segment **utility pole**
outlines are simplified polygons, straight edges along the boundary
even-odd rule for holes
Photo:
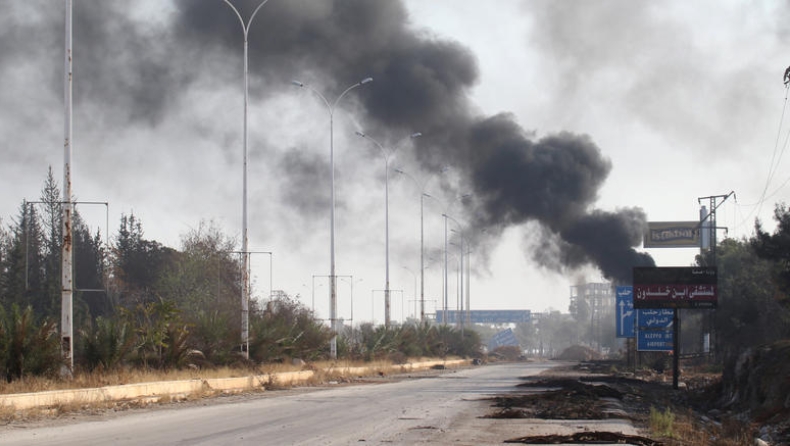
[[[698,204],[702,204],[703,200],[709,200],[709,205],[707,213],[705,206],[702,206],[700,212],[700,257],[705,263],[704,250],[704,240],[703,231],[708,230],[708,235],[710,255],[710,266],[716,266],[717,234],[718,229],[727,229],[726,227],[718,228],[716,221],[716,210],[731,196],[735,196],[735,192],[731,191],[728,195],[717,195],[698,198]],[[715,331],[715,327],[713,315],[715,310],[707,310],[704,321],[705,326],[703,330],[708,336],[707,342],[708,352],[711,356],[715,351],[714,347]],[[705,348],[705,339],[703,339],[703,351]],[[678,311],[676,308],[675,312],[677,315]]]
[[[709,200],[709,211],[707,215],[700,215],[700,228],[701,232],[705,228],[709,229],[711,261],[711,266],[716,266],[717,231],[719,229],[728,229],[725,227],[717,228],[716,221],[716,211],[730,196],[734,196],[736,192],[732,191],[728,194],[724,195],[718,195],[698,198],[698,203],[701,204],[703,200]],[[702,232],[700,238],[702,241]],[[717,203],[720,198],[722,200]],[[707,221],[707,225],[703,224]]]

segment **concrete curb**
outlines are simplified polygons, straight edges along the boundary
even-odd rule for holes
[[[71,390],[60,390],[31,393],[0,395],[0,408],[7,408],[19,411],[38,408],[43,409],[61,406],[95,404],[122,401],[157,401],[164,398],[183,397],[210,392],[234,393],[252,389],[262,389],[267,385],[274,383],[279,386],[293,386],[307,382],[315,376],[316,372],[309,370],[230,378],[200,379],[144,383]],[[346,377],[368,375],[372,373],[404,373],[429,369],[436,366],[455,367],[468,364],[469,360],[451,360],[445,361],[437,360],[382,367],[334,367],[324,370],[328,375]]]

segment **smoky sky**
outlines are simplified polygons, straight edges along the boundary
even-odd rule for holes
[[[628,281],[631,266],[653,264],[649,256],[635,252],[647,217],[637,208],[608,212],[594,210],[594,202],[613,166],[590,136],[562,132],[537,139],[509,115],[479,116],[469,98],[481,75],[473,53],[458,43],[411,27],[404,3],[394,0],[270,0],[259,12],[249,31],[250,100],[263,104],[270,95],[287,90],[293,78],[314,85],[331,98],[368,75],[375,81],[354,93],[361,106],[359,117],[367,133],[388,136],[422,132],[412,149],[424,172],[434,172],[447,163],[460,174],[464,188],[472,188],[475,204],[470,233],[500,234],[504,227],[536,221],[545,229],[543,241],[557,248],[531,256],[546,265],[557,263],[570,268],[593,262],[609,279]],[[96,0],[74,2],[75,57],[79,58],[80,83],[75,85],[75,100],[100,104],[122,125],[155,128],[167,114],[182,106],[181,98],[196,85],[239,81],[242,46],[241,22],[231,9],[220,0],[175,0],[173,12],[160,23],[133,21],[136,1],[113,2]],[[10,18],[0,19],[0,66],[20,60],[30,50],[62,60],[62,9],[38,14],[40,22],[10,23],[26,16],[25,6],[17,6]],[[321,160],[292,150],[277,161],[286,176],[285,200],[310,215],[325,207],[324,188],[316,186]],[[245,22],[258,2],[239,0],[235,1]],[[54,94],[62,94],[61,73],[54,69],[49,87]],[[50,30],[31,43],[24,35],[42,29]]]

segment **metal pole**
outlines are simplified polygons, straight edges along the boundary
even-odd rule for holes
[[[249,270],[250,260],[248,250],[248,194],[247,190],[248,184],[248,73],[248,41],[247,30],[245,26],[244,33],[243,53],[244,84],[243,125],[243,187],[242,232],[242,294],[241,298],[242,304],[242,345],[241,350],[243,355],[247,360],[249,357],[249,315],[250,283]]]
[[[463,235],[462,238],[459,255],[459,316],[458,325],[461,329],[462,335],[464,328],[464,316],[463,318],[464,310],[464,256],[463,239]]]
[[[385,154],[385,258],[386,256],[385,265],[386,272],[385,287],[385,326],[387,329],[390,325],[391,319],[390,313],[391,311],[390,292],[389,257],[389,200],[388,198],[389,194],[388,190],[389,178],[389,156]]]
[[[263,0],[254,11],[246,23],[237,9],[229,0],[223,0],[234,12],[238,18],[242,28],[244,41],[243,47],[244,92],[243,115],[243,189],[242,222],[242,276],[241,305],[242,309],[241,332],[241,351],[245,359],[249,359],[249,299],[250,287],[248,242],[248,196],[247,189],[248,177],[247,173],[248,157],[248,104],[249,100],[248,89],[249,82],[248,69],[248,37],[250,26],[257,13],[268,0]]]
[[[447,253],[447,247],[448,243],[447,228],[448,224],[447,220],[447,216],[448,215],[444,214],[444,247],[444,288],[443,325],[447,325],[448,313],[448,276]]]
[[[421,323],[425,321],[425,313],[424,274],[425,267],[424,262],[424,197],[433,198],[433,197],[426,193],[427,184],[434,176],[430,176],[421,182],[411,175],[401,169],[395,169],[395,171],[412,179],[420,190],[420,278],[421,287],[420,300],[420,321]],[[444,168],[438,173],[444,173],[448,168]]]
[[[382,144],[364,133],[357,131],[356,134],[361,137],[371,140],[381,151],[385,161],[385,290],[385,327],[390,327],[391,318],[390,279],[389,258],[389,165],[390,157],[397,151],[401,144],[400,143],[389,150],[385,149]],[[421,136],[421,133],[415,132],[408,137],[411,139]]]
[[[421,191],[420,201],[421,199],[420,206],[420,323],[424,323],[425,319],[425,307],[424,284],[424,269],[425,271],[424,262],[424,199],[425,193]]]
[[[72,94],[73,76],[72,65],[73,61],[72,44],[73,0],[66,0],[65,34],[65,55],[64,66],[65,70],[64,89],[64,106],[65,110],[64,137],[64,178],[62,220],[62,250],[61,305],[61,351],[66,369],[62,370],[62,374],[70,377],[73,370],[73,307],[72,246],[72,187],[70,171],[72,162],[71,146],[72,142]]]
[[[463,260],[464,255],[463,242],[463,236],[461,245],[456,244],[451,242],[450,244],[459,248],[459,254],[457,268],[457,281],[456,285],[457,299],[456,327],[460,328],[462,335],[464,328],[464,310],[463,299],[464,295],[463,286],[463,279],[464,275],[463,268],[464,263]],[[452,228],[450,232],[455,232]]]
[[[330,328],[335,329],[337,310],[337,304],[335,268],[335,178],[334,157],[333,134],[333,118],[335,108],[339,102],[347,93],[353,89],[374,80],[370,76],[361,81],[350,86],[338,96],[334,103],[330,104],[325,97],[316,90],[298,81],[292,81],[292,84],[302,88],[306,87],[322,99],[328,110],[330,118],[330,148],[331,190],[330,231]],[[335,332],[330,341],[330,359],[337,359],[337,336]]]
[[[335,249],[335,172],[334,159],[333,136],[333,121],[334,109],[330,107],[330,150],[331,190],[330,231],[330,322],[330,326],[333,333],[330,342],[330,359],[336,359],[337,355],[337,337],[335,331],[335,324],[337,312],[336,278]]]
[[[467,263],[466,261],[467,268],[466,281],[467,279],[466,290],[466,323],[471,326],[471,309],[470,288],[471,266],[471,248],[470,250],[467,241]]]
[[[269,253],[270,259],[270,285],[269,289],[270,291],[269,295],[270,301],[273,297],[273,253],[271,252]]]

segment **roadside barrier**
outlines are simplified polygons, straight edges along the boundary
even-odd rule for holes
[[[28,393],[0,395],[0,408],[22,411],[33,409],[44,409],[65,406],[87,405],[125,401],[149,401],[154,402],[166,399],[185,398],[191,395],[209,394],[213,392],[234,393],[255,389],[264,390],[266,386],[274,384],[285,387],[299,385],[313,380],[317,373],[312,370],[297,371],[265,374],[231,378],[195,379],[131,384],[93,388],[48,391]],[[362,376],[380,373],[406,373],[440,367],[457,367],[470,364],[469,360],[441,360],[383,366],[361,367],[333,367],[323,370],[327,375],[341,377]]]

